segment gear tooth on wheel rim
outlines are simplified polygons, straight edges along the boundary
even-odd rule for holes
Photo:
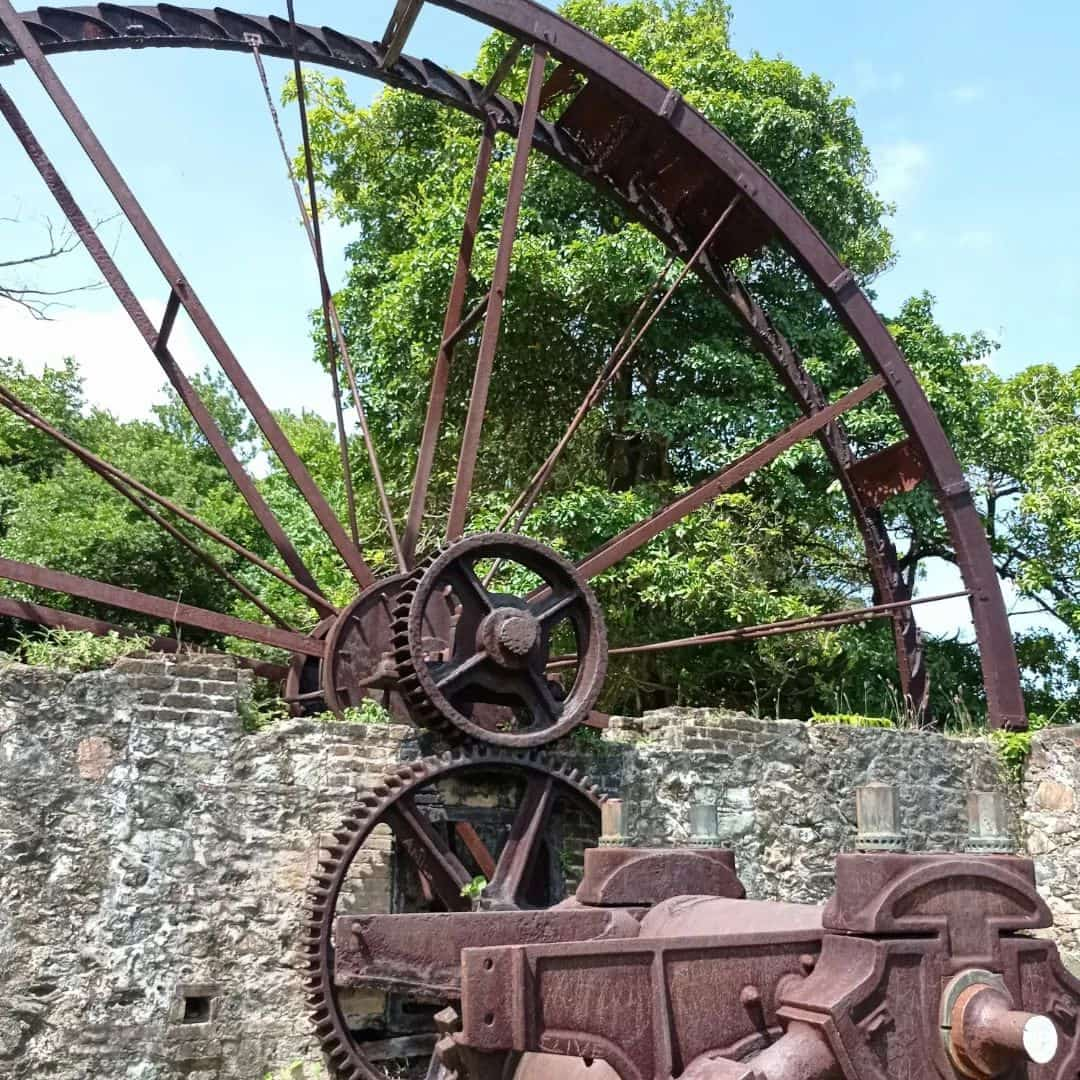
[[[317,873],[309,886],[305,904],[312,917],[304,922],[299,950],[304,971],[301,979],[310,1022],[334,1077],[366,1080],[383,1075],[376,1063],[370,1063],[364,1055],[363,1044],[352,1041],[333,976],[331,934],[333,921],[337,916],[337,894],[354,859],[373,830],[380,824],[384,811],[403,795],[474,767],[485,770],[501,767],[546,773],[575,790],[587,803],[598,808],[599,800],[591,789],[562,775],[562,771],[543,754],[515,752],[474,742],[393,767],[368,793],[361,796],[366,820],[355,828],[342,828],[331,834],[344,841],[329,850],[330,857],[319,862],[330,873]],[[350,822],[358,815],[350,810]]]

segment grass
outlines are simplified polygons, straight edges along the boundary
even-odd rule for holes
[[[13,658],[29,665],[57,671],[77,672],[108,668],[120,657],[145,652],[150,644],[150,638],[134,635],[128,636],[112,631],[105,635],[98,635],[88,632],[56,628],[38,632],[24,634],[19,637]]]

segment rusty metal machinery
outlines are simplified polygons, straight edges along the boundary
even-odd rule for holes
[[[512,46],[486,86],[403,51],[423,0],[399,0],[384,35],[373,42],[296,23],[291,0],[284,19],[162,5],[44,8],[22,15],[0,0],[0,65],[27,62],[161,272],[171,293],[162,324],[154,325],[8,92],[0,84],[0,112],[272,543],[280,562],[269,562],[79,444],[1,385],[0,404],[74,455],[262,611],[267,621],[240,618],[47,568],[0,558],[0,578],[283,651],[288,663],[245,662],[280,682],[294,711],[341,710],[375,698],[449,750],[402,764],[346,811],[338,831],[320,839],[321,860],[308,894],[302,946],[312,1023],[338,1080],[609,1080],[907,1080],[1078,1079],[1080,985],[1063,969],[1053,944],[1028,934],[1050,925],[1029,861],[1008,855],[975,796],[971,851],[953,855],[904,855],[889,790],[871,785],[862,795],[860,851],[838,858],[835,893],[825,907],[746,900],[732,854],[716,845],[715,808],[693,808],[691,846],[675,850],[627,847],[618,802],[538,748],[591,721],[610,657],[885,619],[893,625],[901,690],[913,711],[924,708],[927,686],[921,643],[881,505],[895,494],[928,484],[951,535],[975,625],[991,727],[1027,727],[1013,643],[986,536],[954,452],[909,367],[858,283],[768,176],[681,98],[603,43],[532,0],[428,0],[508,35]],[[211,48],[251,54],[269,101],[263,54],[293,59],[309,189],[292,176],[317,268],[350,522],[339,520],[48,59],[51,53],[157,47]],[[428,97],[477,119],[478,152],[404,526],[399,535],[324,267],[300,61],[334,67]],[[565,447],[690,273],[731,311],[798,408],[802,418],[574,563],[521,532]],[[671,255],[560,438],[492,533],[468,535],[470,499],[529,159],[535,149],[596,186],[665,244]],[[589,581],[807,438],[822,445],[865,542],[872,605],[675,640],[607,645],[604,618]],[[186,312],[355,581],[355,595],[342,609],[330,602],[168,347],[179,312]],[[830,402],[733,267],[778,246],[796,262],[852,337],[866,363],[865,381]],[[419,550],[456,343],[476,332],[478,351],[442,544],[432,554]],[[342,374],[355,408],[396,569],[376,578],[359,545],[342,405]],[[516,139],[493,270],[482,300],[467,309],[473,248],[497,133]],[[203,536],[297,592],[311,605],[310,626],[292,626],[200,545]],[[844,430],[845,413],[884,397],[906,434],[895,446],[860,458]],[[27,600],[0,596],[0,615],[105,634],[122,626]],[[530,66],[521,102],[499,92],[519,57]],[[176,651],[176,638],[159,637],[153,647]]]
[[[559,792],[592,803],[594,790],[542,758],[497,751],[474,758],[461,754],[404,765],[353,810],[314,885],[308,945],[312,1014],[335,1077],[422,1076],[451,1080],[881,1080],[891,1077],[979,1080],[1025,1075],[1034,1080],[1074,1080],[1080,1063],[1080,983],[1064,969],[1053,943],[1029,934],[1052,923],[1036,888],[1031,860],[986,851],[985,803],[1001,797],[984,792],[971,801],[972,850],[956,854],[905,854],[880,841],[896,834],[895,798],[884,784],[861,790],[859,851],[837,858],[835,893],[824,906],[747,900],[731,852],[716,846],[716,807],[694,807],[698,834],[691,848],[645,849],[621,845],[621,804],[601,802],[606,836],[584,851],[584,875],[574,895],[565,899],[534,893],[531,904],[522,888]],[[457,886],[469,874],[452,853],[445,806],[422,805],[413,788],[487,767],[523,774],[523,797],[494,859],[474,836],[471,850],[490,860],[491,886],[471,904]],[[338,911],[348,868],[377,824],[389,823],[409,864],[427,877],[433,889],[421,912],[371,915]],[[401,994],[430,1007],[426,1034],[395,1038],[351,1027],[342,995],[357,987]]]
[[[533,0],[428,0],[510,36],[511,48],[486,86],[405,53],[422,0],[400,0],[381,38],[371,41],[297,23],[289,0],[286,19],[167,5],[44,7],[22,15],[0,0],[0,66],[25,61],[38,78],[163,276],[170,293],[163,322],[154,325],[10,94],[0,86],[0,113],[246,501],[281,560],[269,562],[73,440],[3,386],[0,405],[64,446],[263,612],[266,622],[239,618],[39,566],[0,559],[0,578],[167,622],[284,650],[286,664],[249,663],[282,683],[295,711],[341,710],[370,697],[443,734],[523,746],[541,744],[588,718],[609,656],[792,633],[882,617],[893,626],[902,695],[915,713],[926,705],[927,674],[913,613],[911,597],[880,510],[887,498],[925,483],[933,490],[954,546],[976,630],[991,725],[1022,729],[1026,722],[1011,634],[983,527],[955,455],[910,369],[853,276],[761,169],[681,98],[606,45]],[[269,101],[263,55],[293,59],[306,158],[311,166],[301,62],[334,67],[436,100],[478,120],[476,165],[431,385],[406,520],[399,534],[326,275],[311,167],[307,195],[292,175],[314,256],[343,458],[349,525],[340,522],[140,203],[49,62],[52,53],[156,47],[212,49],[253,55]],[[446,526],[443,573],[467,558],[470,499],[530,155],[535,149],[599,188],[666,245],[672,257],[601,367],[575,416],[499,524],[504,559],[540,559],[578,590],[568,618],[575,639],[565,655],[550,653],[551,636],[529,614],[509,616],[506,609],[541,602],[520,591],[488,613],[482,592],[463,590],[456,610],[441,610],[422,574],[421,527],[430,517],[428,490],[438,451],[455,345],[472,334],[479,346]],[[803,417],[586,556],[568,571],[556,554],[521,536],[531,510],[566,446],[690,273],[734,315]],[[821,443],[864,539],[873,602],[868,606],[674,640],[620,644],[608,652],[589,581],[806,438]],[[183,311],[249,410],[356,584],[356,597],[340,611],[328,598],[170,351],[170,334]],[[831,403],[734,269],[739,259],[765,257],[779,248],[793,259],[851,335],[866,362],[866,379]],[[341,394],[350,390],[397,570],[378,581],[358,543]],[[481,300],[467,307],[476,234],[497,133],[517,139],[492,274]],[[311,627],[292,626],[200,544],[206,537],[301,594],[311,606]],[[886,398],[906,435],[897,445],[861,458],[844,430],[844,414],[871,399]],[[24,599],[0,596],[0,615],[101,633],[124,627]],[[522,101],[502,95],[503,80],[518,60],[530,66]],[[397,610],[426,595],[428,626]],[[448,664],[471,684],[447,694]],[[154,647],[175,651],[176,638],[161,637]]]

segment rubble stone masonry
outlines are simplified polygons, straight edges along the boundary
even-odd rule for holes
[[[290,720],[253,733],[243,725],[247,680],[230,662],[216,659],[128,659],[107,671],[67,674],[14,666],[0,672],[0,1077],[72,1080],[258,1080],[318,1056],[307,1027],[296,952],[300,903],[320,837],[334,827],[345,806],[396,761],[422,751],[411,728]],[[618,719],[595,748],[569,747],[608,788],[622,795],[635,842],[653,845],[685,841],[690,801],[716,801],[721,832],[735,853],[750,896],[816,902],[832,891],[832,858],[853,842],[854,787],[873,778],[896,784],[910,851],[962,847],[966,791],[1005,783],[996,753],[988,740],[758,719],[712,710],[671,709],[634,719]],[[1040,883],[1059,923],[1054,932],[1072,963],[1080,957],[1080,821],[1080,728],[1038,732],[1022,790],[1013,791],[1017,840],[1035,859]],[[373,851],[358,887],[374,909],[386,910],[389,885],[389,838],[383,854]]]

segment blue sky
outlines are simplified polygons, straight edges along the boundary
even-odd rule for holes
[[[779,54],[824,76],[857,102],[857,118],[875,156],[880,191],[899,206],[892,223],[900,259],[877,284],[880,308],[888,312],[913,293],[928,289],[937,296],[941,320],[950,330],[984,330],[1003,344],[992,363],[1004,373],[1041,360],[1072,367],[1079,359],[1073,317],[1080,292],[1080,150],[1074,136],[1080,91],[1080,4],[1051,0],[1027,7],[997,0],[854,5],[826,0],[734,0],[734,44],[741,53]],[[57,67],[271,405],[329,409],[328,388],[309,363],[307,312],[318,302],[315,276],[250,59],[181,49],[58,57]],[[46,327],[0,307],[0,349],[39,364],[74,352],[87,370],[89,395],[128,416],[142,413],[162,379],[108,293],[81,294]],[[89,214],[103,218],[112,211],[110,201],[27,71],[0,68],[0,79],[17,100]],[[5,128],[0,136],[4,176],[0,216],[20,216],[20,227],[0,224],[5,253],[35,246],[35,222],[55,213],[47,193]],[[483,35],[476,26],[428,4],[408,48],[458,69],[470,68]],[[363,5],[298,0],[298,18],[370,37],[380,35],[391,0],[368,0]],[[106,228],[137,294],[158,313],[167,293],[130,231]],[[93,269],[77,255],[39,280],[49,286],[90,279]],[[963,623],[963,604],[920,613],[925,624],[940,630]],[[175,346],[185,367],[203,363],[201,347],[181,324]],[[331,277],[340,281],[344,235],[332,226],[326,231]],[[378,85],[358,78],[351,85],[357,101],[370,100]],[[288,65],[268,60],[273,86],[279,87]],[[251,1],[256,13],[281,12],[283,3]],[[286,110],[287,139],[298,142],[293,110]],[[929,588],[948,587],[947,575],[935,574]]]

